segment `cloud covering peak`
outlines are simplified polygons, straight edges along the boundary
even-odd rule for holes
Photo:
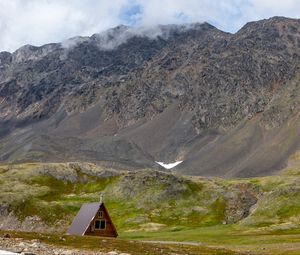
[[[153,26],[159,24],[175,24],[201,22],[207,21],[220,29],[227,31],[234,32],[247,22],[277,15],[297,18],[300,17],[299,0],[293,0],[278,1],[270,0],[113,0],[8,0],[0,0],[0,51],[13,51],[25,44],[40,45],[51,42],[59,42],[75,36],[88,36],[95,33],[99,33],[112,27],[122,24],[129,26]]]

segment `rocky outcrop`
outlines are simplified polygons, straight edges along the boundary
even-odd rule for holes
[[[225,195],[226,202],[225,215],[225,220],[226,224],[230,224],[238,222],[243,219],[247,217],[250,213],[250,208],[256,204],[258,200],[259,190],[255,189],[256,188],[252,185],[247,183],[242,183],[233,186],[230,189]]]
[[[135,172],[130,172],[123,176],[119,182],[118,185],[107,190],[107,193],[114,195],[117,197],[121,197],[124,199],[133,199],[139,197],[139,202],[141,206],[146,205],[152,206],[156,204],[170,199],[174,200],[182,198],[183,194],[189,190],[185,183],[183,178],[178,176],[174,176],[173,174],[149,170],[145,171]]]

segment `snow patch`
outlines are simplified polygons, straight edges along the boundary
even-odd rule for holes
[[[169,169],[173,168],[183,162],[184,161],[178,161],[171,163],[167,163],[154,161],[166,169]]]
[[[17,255],[20,253],[15,253],[7,251],[1,250],[0,251],[0,255]]]

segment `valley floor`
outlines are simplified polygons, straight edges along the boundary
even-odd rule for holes
[[[143,254],[180,255],[238,255],[300,255],[300,154],[299,152],[290,162],[289,167],[277,175],[244,179],[227,179],[184,176],[149,169],[133,172],[119,172],[88,163],[31,163],[0,166],[0,230],[0,250],[21,252],[27,251],[38,255],[58,254],[70,254],[137,255]],[[76,237],[64,235],[83,203],[99,202],[99,192],[106,194],[105,202],[119,233],[119,239],[104,239],[92,237]]]
[[[55,254],[76,255],[82,254],[89,255],[99,254],[106,255],[132,255],[151,254],[176,255],[186,254],[190,255],[194,254],[211,255],[230,255],[247,254],[249,253],[237,252],[219,247],[210,247],[199,244],[200,245],[195,245],[171,242],[154,242],[152,243],[134,240],[98,238],[96,237],[85,237],[63,236],[48,234],[17,232],[5,232],[1,231],[2,236],[9,236],[0,239],[0,249],[19,253],[24,252],[28,252],[40,255],[51,255]]]
[[[300,230],[272,233],[249,233],[243,232],[239,233],[225,227],[222,229],[214,227],[210,228],[206,228],[182,231],[177,233],[165,232],[155,232],[142,236],[129,236],[124,235],[120,238],[116,239],[111,239],[92,237],[78,237],[53,234],[45,234],[30,232],[0,231],[0,249],[19,253],[24,252],[29,252],[40,255],[61,254],[69,254],[80,255],[78,254],[129,255],[151,254],[178,255],[184,254],[193,255],[239,255],[296,255],[300,254]],[[189,242],[185,241],[193,235],[199,242]]]
[[[234,226],[214,226],[212,227],[206,227],[182,230],[177,232],[161,232],[163,231],[148,233],[136,233],[133,235],[123,236],[123,238],[146,240],[152,243],[175,243],[174,241],[179,242],[176,244],[187,244],[191,245],[200,244],[212,248],[222,248],[240,254],[245,254],[278,255],[300,255],[300,229],[289,230],[273,231],[258,229],[249,229],[245,230],[233,227]],[[159,240],[164,240],[163,242]]]

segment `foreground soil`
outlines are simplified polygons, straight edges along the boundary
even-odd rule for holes
[[[214,236],[213,240],[207,240],[203,243],[195,242],[159,241],[158,239],[154,240],[133,240],[115,239],[92,237],[79,237],[54,234],[45,234],[30,232],[22,232],[0,231],[0,250],[10,251],[26,255],[77,255],[81,254],[90,255],[98,254],[103,255],[157,255],[201,255],[281,255],[300,255],[300,235],[295,233],[283,234],[255,235],[251,235],[236,237],[231,236],[225,237],[221,237]],[[207,238],[212,239],[212,236]]]
[[[217,248],[207,247],[200,244],[196,244],[168,242],[156,242],[150,243],[135,241],[116,239],[106,239],[94,237],[76,237],[72,236],[46,235],[38,233],[12,232],[0,232],[2,237],[0,239],[0,250],[4,250],[23,254],[50,255],[56,254],[59,255],[77,255],[81,254],[90,255],[96,254],[109,255],[128,255],[149,254],[179,255],[183,254],[192,255],[196,254],[207,255],[236,255],[251,254],[253,253],[237,252],[221,248]]]

